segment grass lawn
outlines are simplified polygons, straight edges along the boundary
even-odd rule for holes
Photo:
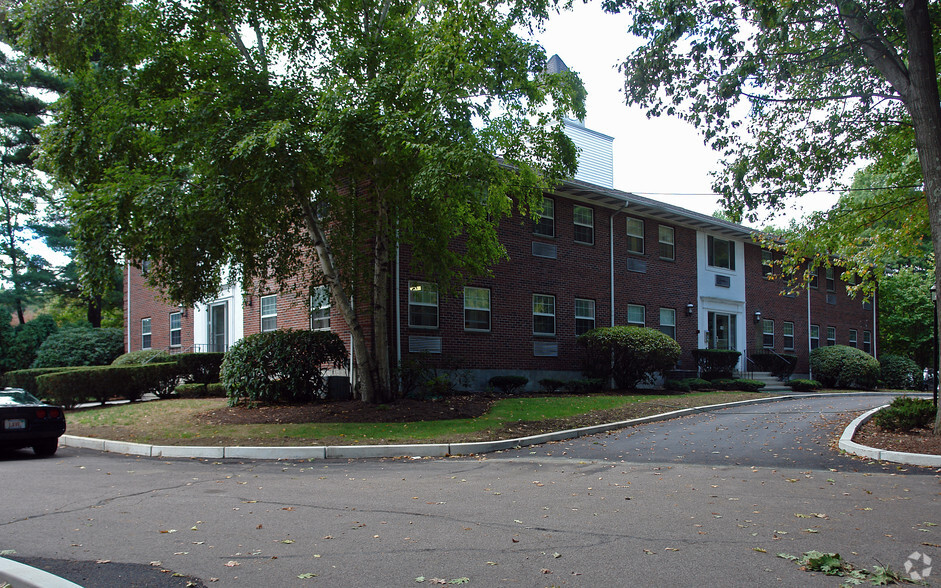
[[[237,445],[276,446],[435,443],[509,439],[537,433],[618,421],[684,408],[770,396],[761,393],[704,392],[680,395],[639,395],[605,394],[568,396],[539,396],[501,399],[495,402],[487,413],[475,418],[403,422],[366,423],[346,422],[215,425],[206,424],[198,415],[225,407],[225,399],[174,399],[70,411],[67,415],[68,434],[161,445],[196,445],[229,446]]]

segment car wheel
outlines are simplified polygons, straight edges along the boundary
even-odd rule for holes
[[[33,444],[33,450],[36,455],[42,457],[46,457],[54,455],[56,453],[58,446],[58,439],[53,438],[51,439],[44,439]]]

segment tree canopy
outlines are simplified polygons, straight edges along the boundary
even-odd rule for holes
[[[543,190],[575,172],[576,150],[563,131],[563,115],[583,116],[584,89],[574,73],[547,74],[544,50],[517,33],[542,23],[552,3],[493,0],[270,2],[263,0],[225,0],[197,5],[179,0],[30,0],[10,13],[17,44],[69,76],[75,84],[58,104],[55,120],[44,136],[42,164],[73,191],[70,202],[85,282],[106,283],[108,262],[121,254],[132,260],[153,260],[148,277],[176,302],[189,303],[210,298],[219,290],[224,270],[250,288],[272,282],[285,289],[300,275],[302,288],[326,283],[332,300],[352,329],[364,400],[386,400],[391,390],[389,340],[390,271],[396,246],[409,246],[418,268],[445,287],[467,276],[483,273],[506,253],[496,238],[496,223],[516,210],[531,215],[541,206]],[[368,340],[361,319],[371,323],[374,336]]]

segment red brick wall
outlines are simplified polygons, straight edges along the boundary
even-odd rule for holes
[[[171,304],[158,292],[149,286],[138,268],[126,265],[124,275],[125,298],[124,302],[125,322],[125,351],[141,351],[142,337],[142,319],[151,318],[151,348],[172,351],[182,350],[186,351],[191,350],[193,343],[193,313],[191,308],[182,308],[181,325],[181,344],[179,348],[170,349],[170,313],[181,312],[180,306]]]

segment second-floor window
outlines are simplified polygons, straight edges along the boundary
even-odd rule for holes
[[[590,244],[594,244],[594,234],[593,209],[583,206],[575,205],[573,213],[574,225],[574,241],[579,243]]]
[[[438,293],[436,284],[416,281],[409,281],[408,285],[409,291],[408,297],[409,311],[409,326],[417,328],[438,328]]]
[[[543,199],[543,208],[534,228],[534,234],[547,237],[555,237],[554,226],[554,200],[545,196]]]
[[[644,220],[628,217],[626,222],[627,224],[627,249],[629,253],[642,254],[645,252],[644,243]]]
[[[709,266],[727,269],[731,270],[735,270],[735,242],[718,238],[712,236],[708,236],[707,241],[707,262]]]
[[[665,225],[659,225],[658,233],[659,245],[659,258],[666,260],[675,260],[675,232],[673,228]]]

